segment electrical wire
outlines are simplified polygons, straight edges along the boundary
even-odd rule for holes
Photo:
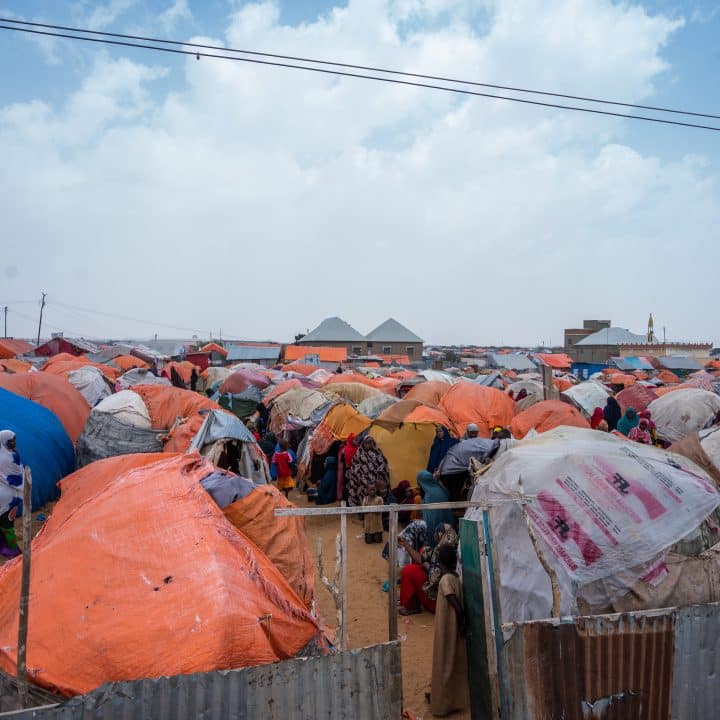
[[[503,100],[530,105],[648,122],[720,132],[720,127],[611,111],[521,98],[431,84],[378,76],[273,61],[188,50],[93,37],[86,37],[14,26],[0,25],[1,29],[52,37],[57,37],[101,44],[151,50],[181,55],[229,60],[246,63],[300,70],[335,76],[356,78],[391,84],[437,90],[457,94]]]
[[[453,78],[385,68],[287,55],[188,42],[151,37],[86,29],[81,28],[20,20],[16,20],[0,17],[0,22],[72,32],[179,46],[228,52],[299,62],[366,71],[386,73],[406,77],[445,82],[552,97],[609,105],[713,119],[720,119],[719,115],[625,102],[539,90]]]

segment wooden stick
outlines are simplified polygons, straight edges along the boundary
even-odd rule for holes
[[[347,576],[347,514],[341,514],[341,527],[339,557],[341,577],[340,640],[340,647],[343,651],[348,649],[348,644],[347,601],[348,597]],[[342,507],[346,506],[345,501],[342,501]]]
[[[396,606],[397,576],[397,557],[398,535],[398,514],[396,510],[392,510],[389,517],[390,522],[389,527],[389,588],[388,597],[389,607],[388,611],[389,625],[389,640],[392,641],[396,640],[398,635],[397,628],[397,614],[398,610]]]
[[[331,595],[336,608],[338,635],[337,640],[339,649],[342,650],[346,649],[343,634],[344,627],[342,605],[342,595],[344,594],[339,587],[338,582],[342,560],[341,538],[339,534],[336,537],[336,562],[334,578],[331,581],[325,574],[323,560],[323,546],[321,537],[317,537],[317,555],[318,573],[320,580]]]
[[[553,599],[552,612],[551,617],[556,618],[560,618],[561,599],[560,587],[557,574],[555,570],[547,560],[540,547],[525,504],[521,502],[520,506],[527,528],[529,536],[541,565],[550,578]],[[523,494],[523,487],[522,478],[519,476],[519,483],[521,495]]]
[[[29,707],[29,701],[26,668],[29,607],[29,595],[31,560],[32,508],[32,477],[30,468],[24,467],[23,514],[22,518],[23,536],[21,586],[19,608],[18,643],[17,648],[17,680],[20,705],[22,709]]]

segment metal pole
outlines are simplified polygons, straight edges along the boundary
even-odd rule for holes
[[[7,332],[7,323],[8,305],[4,306],[4,337],[6,338],[8,337]]]
[[[40,312],[38,328],[36,347],[40,345],[40,339],[42,322],[43,312],[46,302],[46,297],[47,293],[42,291],[42,295]]]
[[[389,527],[389,588],[388,597],[389,641],[397,640],[398,635],[397,628],[397,604],[396,600],[397,584],[397,559],[398,525],[398,511],[392,510],[389,517],[390,522]]]
[[[20,597],[17,654],[17,681],[20,704],[23,709],[29,707],[29,703],[26,668],[29,604],[29,595],[31,560],[31,533],[32,511],[32,479],[31,470],[26,467],[24,473],[23,518],[22,522],[23,530],[22,564]]]
[[[348,650],[347,600],[348,595],[347,580],[347,515],[341,514],[341,551],[340,555],[341,569],[341,615],[340,638],[340,649],[344,651]],[[341,507],[346,507],[346,502],[342,500]]]

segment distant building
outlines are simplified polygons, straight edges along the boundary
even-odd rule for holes
[[[75,356],[81,356],[87,354],[98,354],[101,348],[97,345],[84,339],[78,338],[65,337],[62,333],[52,334],[51,339],[35,348],[34,355],[48,357],[62,353],[66,353]]]
[[[299,340],[297,345],[304,346],[345,348],[350,357],[362,357],[370,355],[392,358],[407,358],[408,363],[422,360],[423,350],[423,339],[391,317],[365,336],[339,317],[332,317],[325,320],[317,327]]]
[[[611,326],[610,321],[584,321],[583,329],[565,329],[565,352],[571,355],[577,364],[603,364],[611,362],[611,358],[681,356],[699,359],[708,359],[712,344],[699,342],[693,343],[670,341],[660,341],[656,338],[651,317],[647,333],[643,335],[632,332],[624,328]]]
[[[228,347],[227,363],[235,364],[240,363],[252,363],[268,367],[278,364],[281,348],[279,345],[241,345],[233,344]]]

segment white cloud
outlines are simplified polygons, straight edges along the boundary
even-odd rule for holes
[[[97,5],[89,15],[86,21],[86,25],[91,29],[102,30],[110,26],[120,17],[137,4],[137,0],[110,0],[106,3]]]
[[[7,291],[14,295],[50,290],[49,322],[97,334],[174,334],[158,326],[65,314],[52,300],[198,329],[285,340],[333,313],[367,331],[392,314],[430,341],[534,342],[542,338],[560,342],[562,328],[595,315],[641,330],[651,309],[671,336],[706,337],[712,333],[700,288],[714,283],[720,223],[717,169],[694,155],[664,161],[629,146],[622,122],[424,90],[232,62],[189,59],[172,71],[185,74],[182,89],[164,96],[152,88],[166,59],[149,55],[147,65],[101,56],[82,87],[57,108],[40,101],[0,109],[0,205],[11,239],[1,262],[20,268]],[[661,49],[682,23],[610,1],[514,0],[486,4],[488,32],[480,33],[465,11],[478,3],[423,0],[353,0],[308,24],[282,26],[276,4],[245,5],[232,16],[224,41],[230,46],[326,58],[639,101],[649,98],[666,68]]]
[[[186,21],[191,21],[193,17],[187,0],[174,0],[170,6],[160,14],[158,21],[166,32],[170,32],[174,30],[179,23]]]

